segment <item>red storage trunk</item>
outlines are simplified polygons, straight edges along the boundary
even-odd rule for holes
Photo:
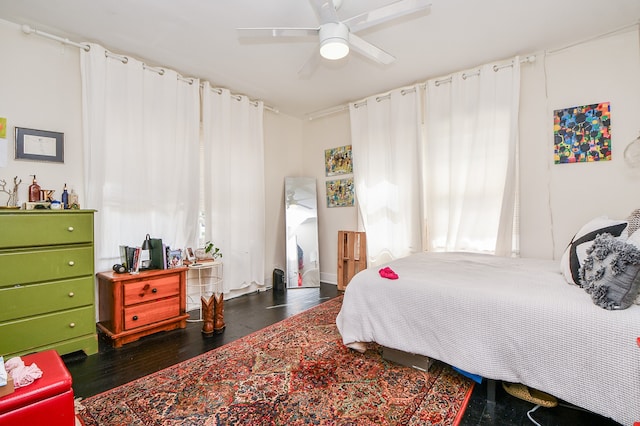
[[[28,355],[21,357],[26,365],[36,364],[43,373],[41,378],[37,379],[30,385],[16,389],[13,393],[0,398],[0,425],[7,426],[41,425],[54,426],[75,426],[74,399],[71,376],[59,355],[54,349]]]

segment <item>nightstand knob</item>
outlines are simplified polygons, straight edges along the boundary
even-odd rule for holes
[[[70,266],[74,266],[75,262],[73,261],[69,261],[68,264]]]
[[[74,292],[69,292],[68,296],[70,297],[74,297],[75,293],[74,295]]]
[[[69,225],[68,230],[69,232],[73,232],[74,231],[74,227],[70,226]]]
[[[131,318],[135,321],[138,320],[138,316],[136,315],[135,315]]]
[[[75,322],[74,324],[73,322],[69,324],[70,329],[71,328],[74,328],[75,326]]]
[[[157,293],[157,288],[153,288],[152,291],[152,293]]]

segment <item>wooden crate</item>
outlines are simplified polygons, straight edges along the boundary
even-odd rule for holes
[[[366,269],[367,265],[366,254],[366,232],[344,231],[338,231],[338,266],[337,270],[338,280],[338,284],[337,289],[343,292],[354,275],[360,271]]]

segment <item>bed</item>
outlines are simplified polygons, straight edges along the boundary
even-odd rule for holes
[[[375,342],[383,346],[436,359],[487,379],[521,383],[551,394],[558,398],[627,425],[640,421],[640,306],[633,305],[623,310],[606,310],[596,305],[584,289],[567,283],[557,260],[510,258],[468,253],[418,253],[387,264],[400,278],[388,279],[380,277],[379,267],[367,269],[356,274],[346,288],[342,307],[336,321],[345,345],[359,351],[366,350],[365,342]]]

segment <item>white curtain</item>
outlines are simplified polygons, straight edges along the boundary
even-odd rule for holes
[[[389,95],[369,98],[365,101],[350,105],[350,115],[356,196],[362,221],[367,237],[367,256],[370,265],[375,266],[422,250],[420,178],[419,167],[419,144],[421,132],[420,107],[418,87],[393,91]]]
[[[213,89],[206,81],[202,90],[202,113],[204,153],[205,220],[206,238],[220,248],[223,255],[224,272],[223,283],[225,293],[232,291],[237,295],[246,292],[255,291],[256,287],[264,285],[265,255],[265,203],[264,170],[263,117],[263,102],[250,101],[247,97],[232,95],[227,89]]]
[[[427,132],[424,159],[426,216],[428,233],[428,249],[436,251],[476,251],[508,256],[516,249],[513,245],[513,223],[517,183],[516,160],[520,60],[515,58],[512,65],[498,67],[483,65],[478,72],[456,73],[448,80],[428,80],[425,102]]]
[[[182,81],[175,71],[165,69],[160,73],[151,69],[133,58],[115,58],[99,45],[92,44],[88,53],[81,49],[81,68],[83,107],[83,131],[85,194],[80,200],[82,207],[96,210],[95,234],[100,236],[96,241],[96,270],[109,270],[113,264],[119,262],[119,245],[140,246],[147,233],[176,249],[197,244],[198,194],[199,80]]]

